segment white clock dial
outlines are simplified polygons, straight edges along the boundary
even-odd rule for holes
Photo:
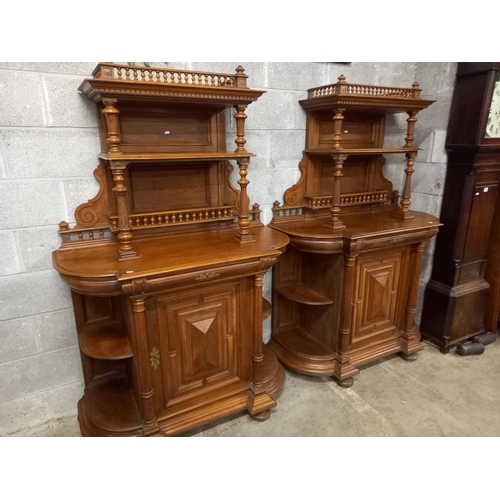
[[[500,138],[500,81],[496,81],[494,89],[488,119],[486,127],[486,132],[485,137],[490,138]]]

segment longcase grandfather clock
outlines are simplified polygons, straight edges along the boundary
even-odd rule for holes
[[[443,353],[448,353],[453,346],[485,331],[484,322],[485,310],[490,298],[490,283],[485,279],[488,245],[497,198],[500,175],[500,63],[462,63],[458,64],[455,86],[451,108],[446,141],[448,161],[441,216],[444,225],[437,238],[432,275],[425,292],[421,324],[421,332],[424,337],[438,346]],[[498,290],[498,275],[494,284]],[[490,322],[488,329],[497,327]],[[491,276],[499,274],[492,269]]]

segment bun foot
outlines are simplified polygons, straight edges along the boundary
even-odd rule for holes
[[[341,387],[345,388],[349,388],[353,385],[354,379],[352,378],[348,378],[350,379],[340,380],[334,379],[335,382]]]
[[[418,358],[418,353],[407,355],[403,353],[399,353],[400,355],[405,361],[410,362],[416,361]]]
[[[267,420],[270,416],[270,410],[267,410],[267,411],[257,414],[253,415],[252,413],[251,416],[252,418],[257,421],[263,421]]]

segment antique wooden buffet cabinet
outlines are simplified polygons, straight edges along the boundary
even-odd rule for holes
[[[431,215],[410,211],[411,178],[418,148],[413,145],[416,114],[434,102],[420,98],[421,90],[416,82],[410,89],[348,84],[342,74],[336,84],[310,89],[307,98],[299,102],[307,113],[306,147],[299,166],[302,174],[299,182],[284,193],[284,205],[275,202],[273,222],[269,225],[290,237],[289,248],[273,270],[273,331],[269,345],[285,365],[303,374],[320,376],[331,375],[341,386],[350,387],[360,365],[399,351],[405,360],[414,360],[421,349],[420,338],[414,319],[422,255],[425,243],[438,232],[439,220]],[[386,154],[406,156],[406,176],[400,204],[391,183],[381,174]],[[384,148],[384,130],[386,113],[408,113],[406,137],[401,136],[401,148]]]
[[[101,63],[79,88],[84,96],[97,104],[101,151],[95,175],[101,186],[96,197],[76,208],[74,228],[61,222],[62,247],[53,253],[54,267],[71,288],[86,389],[78,407],[81,430],[84,436],[156,436],[177,434],[220,417],[247,409],[255,419],[265,419],[276,404],[273,398],[284,384],[284,371],[273,352],[262,344],[262,322],[271,307],[262,300],[262,277],[279,258],[290,240],[284,233],[262,226],[258,204],[249,207],[247,169],[252,154],[245,150],[244,127],[247,107],[264,93],[248,88],[243,68],[239,66],[234,74],[219,74]],[[235,108],[236,151],[226,152],[225,108]],[[239,190],[230,185],[231,159],[239,165]]]

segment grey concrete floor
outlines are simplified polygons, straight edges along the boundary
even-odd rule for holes
[[[221,436],[500,436],[500,340],[486,347],[485,353],[479,356],[461,357],[452,352],[446,356],[426,342],[417,362],[407,362],[395,355],[362,367],[351,388],[343,389],[330,379],[307,377],[288,371],[285,386],[278,398],[278,407],[272,410],[271,418],[264,422],[256,422],[245,412],[194,430],[186,435],[200,437]],[[76,417],[51,422],[41,427],[16,434],[20,436],[80,436]]]

